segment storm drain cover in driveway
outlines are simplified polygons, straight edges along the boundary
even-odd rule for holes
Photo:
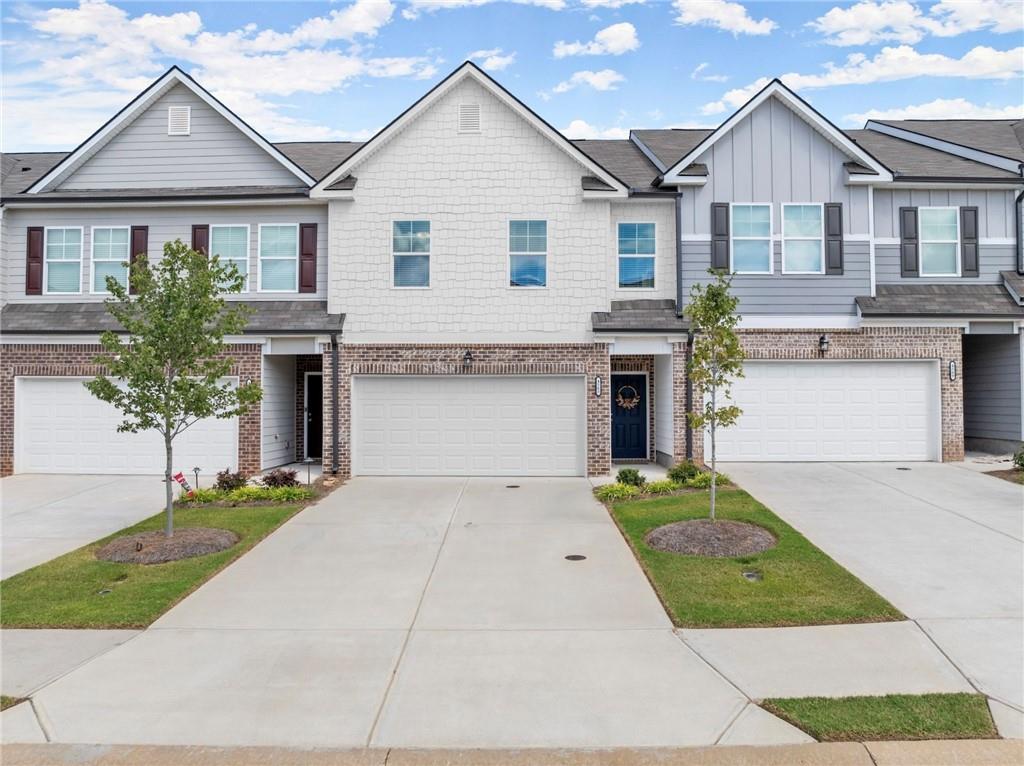
[[[578,554],[572,554],[565,556],[565,559],[569,561],[581,561],[586,559],[586,556]]]

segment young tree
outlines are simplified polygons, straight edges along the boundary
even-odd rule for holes
[[[230,418],[241,414],[263,397],[259,384],[250,383],[234,386],[221,380],[230,373],[231,361],[224,356],[226,335],[241,334],[248,321],[249,309],[243,305],[229,306],[223,295],[240,292],[245,282],[234,264],[222,265],[216,257],[208,258],[177,240],[166,244],[161,262],[151,266],[141,254],[130,267],[130,289],[108,275],[106,285],[111,297],[105,302],[108,311],[124,330],[123,336],[109,331],[102,334],[100,344],[106,353],[93,360],[105,370],[84,385],[94,396],[119,408],[125,420],[117,427],[119,432],[157,431],[163,437],[166,459],[165,469],[166,537],[173,536],[173,439],[203,418]]]
[[[721,271],[709,270],[715,280],[705,285],[697,284],[693,286],[685,313],[694,328],[695,336],[688,373],[695,389],[707,397],[701,407],[688,414],[691,427],[699,432],[707,428],[710,434],[711,460],[710,519],[715,521],[716,485],[716,433],[718,428],[733,425],[741,414],[740,408],[734,405],[718,406],[721,398],[729,399],[732,381],[743,376],[744,353],[735,330],[739,319],[737,311],[739,299],[730,292],[731,278]]]

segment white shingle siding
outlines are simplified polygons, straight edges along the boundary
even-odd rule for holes
[[[609,202],[602,200],[582,201],[581,176],[592,174],[478,84],[467,79],[353,169],[358,181],[354,201],[330,201],[331,250],[334,261],[330,291],[330,311],[346,313],[345,342],[578,341],[591,339],[591,311],[607,309],[613,290],[615,252]],[[508,222],[512,219],[543,219],[548,221],[547,289],[516,289],[508,287]],[[431,220],[430,289],[391,289],[391,224],[392,220]],[[459,103],[480,103],[482,133],[460,135],[455,129]],[[658,287],[673,295],[668,284]]]
[[[657,202],[636,199],[628,201],[611,203],[611,225],[609,237],[610,263],[608,282],[612,292],[612,299],[620,300],[641,299],[675,299],[675,283],[676,257],[674,236],[675,232],[675,210],[674,199]],[[655,223],[656,248],[655,261],[655,289],[618,289],[618,222],[631,223]]]

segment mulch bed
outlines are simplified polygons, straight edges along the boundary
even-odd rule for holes
[[[1016,469],[988,471],[985,474],[992,476],[1014,483],[1020,484],[1024,484],[1024,472]]]
[[[699,519],[672,523],[657,528],[648,533],[645,539],[646,544],[653,549],[673,553],[711,557],[740,557],[762,552],[775,546],[777,542],[773,535],[762,527],[752,524],[727,520]]]
[[[174,531],[173,537],[168,538],[163,531],[150,531],[117,538],[95,552],[98,559],[122,563],[147,564],[158,564],[205,555],[225,550],[236,544],[240,538],[235,532],[222,529],[195,527],[185,527]]]

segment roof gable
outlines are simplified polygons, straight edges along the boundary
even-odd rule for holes
[[[313,185],[316,180],[177,67],[172,67],[27,190],[31,194],[52,190],[67,184],[72,188],[81,188],[80,183],[68,181],[93,159],[102,156],[107,159],[105,154],[119,137],[139,133],[148,112],[163,103],[177,102],[198,109],[197,115],[220,127],[228,127],[240,134],[238,138],[245,150],[251,149],[255,154],[249,158],[266,156],[265,173],[277,184]],[[150,179],[144,182],[152,187],[154,181]],[[144,159],[155,159],[154,155],[147,155]]]

